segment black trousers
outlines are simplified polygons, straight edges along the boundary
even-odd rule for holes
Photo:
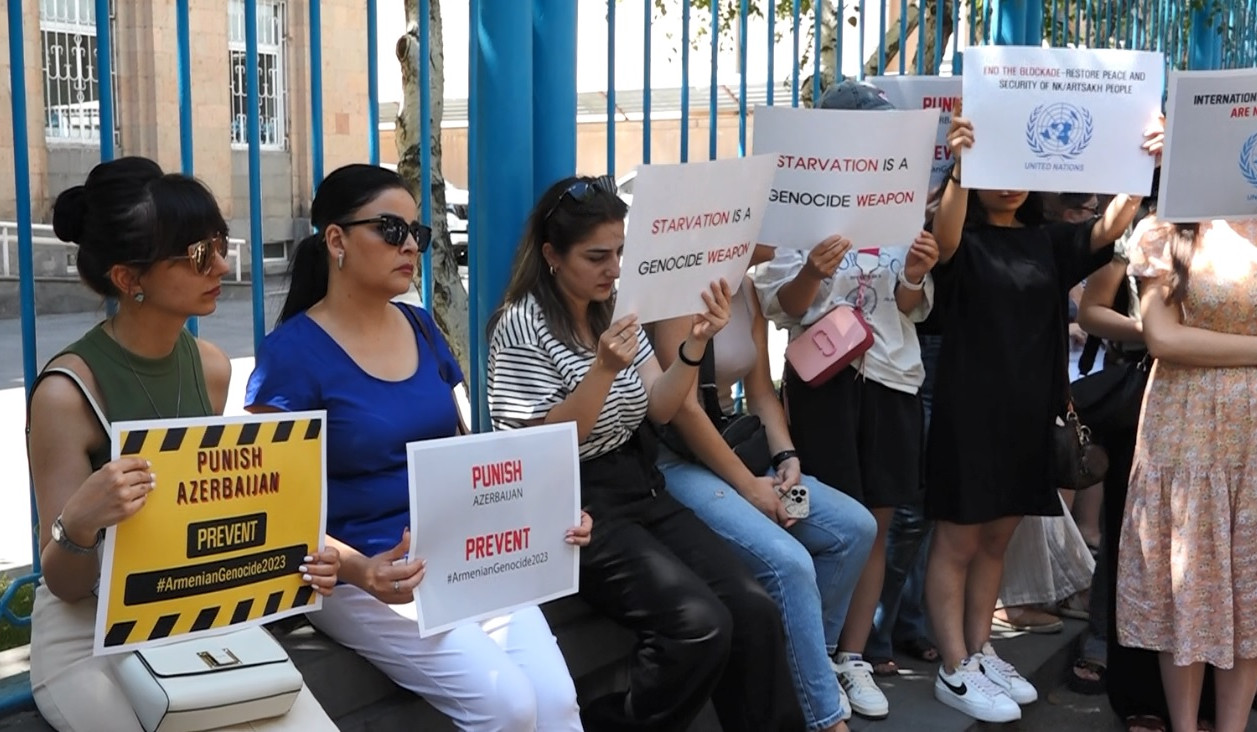
[[[804,729],[786,661],[782,622],[776,604],[718,535],[665,491],[663,477],[654,467],[653,452],[637,438],[623,449],[582,464],[582,499],[595,522],[591,542],[581,553],[580,594],[591,606],[637,633],[627,690],[583,703],[582,719],[587,729],[602,732],[625,730],[686,730],[710,697],[724,732],[764,732]]]

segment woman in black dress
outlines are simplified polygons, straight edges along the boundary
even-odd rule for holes
[[[974,143],[972,124],[957,115],[947,137],[956,161],[932,225],[941,255],[935,273],[944,328],[927,454],[926,513],[936,523],[926,580],[926,596],[943,661],[935,683],[936,699],[982,721],[1005,722],[1021,718],[1019,706],[1037,700],[1037,692],[1012,666],[998,657],[989,644],[990,624],[999,591],[1006,545],[1023,515],[1061,515],[1061,505],[1051,468],[1051,427],[1064,412],[1067,391],[1066,306],[1068,290],[1112,258],[1112,245],[1134,217],[1139,197],[1117,196],[1102,215],[1079,224],[1045,223],[1040,195],[1023,191],[967,190],[960,183],[961,154]],[[1144,148],[1155,154],[1161,147],[1160,126],[1149,132]]]

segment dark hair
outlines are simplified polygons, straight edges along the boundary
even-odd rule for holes
[[[1029,227],[1042,226],[1046,221],[1043,198],[1041,193],[1033,191],[1027,193],[1027,198],[1014,214],[1015,218],[1025,226]],[[986,225],[989,223],[989,213],[981,202],[978,189],[970,189],[968,195],[967,211],[964,226],[967,228]]]
[[[352,214],[387,190],[398,189],[408,190],[403,180],[396,172],[382,167],[364,164],[350,164],[336,169],[323,179],[311,204],[311,220],[315,233],[303,239],[296,248],[289,270],[290,288],[279,317],[281,323],[312,306],[327,294],[329,276],[329,256],[323,232],[331,225],[347,220]]]
[[[133,264],[145,271],[155,263],[164,259],[185,254],[188,245],[213,234],[227,234],[227,227],[212,192],[198,180],[178,174],[165,174],[154,161],[140,157],[124,157],[94,166],[83,185],[71,187],[58,195],[53,208],[53,228],[58,239],[78,244],[77,267],[80,277],[92,290],[105,297],[121,296],[110,277],[110,270],[117,264]]]
[[[594,183],[595,177],[569,177],[558,181],[543,193],[530,214],[513,262],[511,278],[506,288],[502,304],[489,320],[487,329],[489,337],[507,308],[521,301],[530,293],[537,299],[550,330],[557,340],[575,351],[595,349],[597,340],[610,324],[614,308],[614,297],[604,302],[590,303],[587,313],[587,320],[595,343],[581,343],[575,325],[542,252],[543,245],[547,243],[561,256],[565,256],[575,244],[583,241],[600,225],[626,219],[628,207],[616,194],[595,188],[592,197],[584,201],[577,201],[566,195],[568,188],[579,181]]]
[[[1180,306],[1185,300],[1189,283],[1190,265],[1196,253],[1199,243],[1200,223],[1195,223],[1174,224],[1170,239],[1171,271],[1169,279],[1171,290],[1167,302]]]

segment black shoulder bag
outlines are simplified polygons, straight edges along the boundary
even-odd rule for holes
[[[1097,373],[1089,373],[1101,344],[1097,336],[1089,336],[1080,361],[1080,370],[1086,375],[1071,386],[1078,415],[1093,429],[1098,440],[1107,441],[1114,436],[1134,431],[1137,427],[1145,390],[1148,382],[1151,358],[1146,354],[1139,360],[1126,359],[1106,365]],[[1124,282],[1111,306],[1114,311],[1124,313],[1129,311],[1129,292]]]
[[[1070,385],[1067,361],[1069,352],[1067,331],[1063,328],[1061,333],[1063,377],[1065,386],[1065,414],[1057,418],[1052,425],[1053,467],[1057,486],[1064,489],[1081,490],[1102,482],[1107,474],[1109,463],[1107,452],[1099,445],[1092,442],[1090,429],[1079,419]]]
[[[771,466],[771,456],[765,428],[757,416],[746,414],[725,415],[721,408],[715,374],[714,342],[709,341],[699,368],[698,396],[704,411],[732,450],[752,474],[761,477],[767,475]],[[663,425],[657,429],[661,442],[679,456],[692,462],[701,462],[671,425]]]

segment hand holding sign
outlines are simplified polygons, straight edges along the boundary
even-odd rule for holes
[[[590,543],[593,523],[592,517],[586,512],[582,510],[580,513],[580,524],[568,530],[565,534],[565,540],[568,544],[580,547],[586,546]]]
[[[351,582],[386,604],[407,604],[413,601],[413,593],[425,577],[426,561],[422,559],[407,559],[407,553],[411,546],[410,530],[406,527],[398,544],[386,551],[369,558],[359,557],[359,562]]]
[[[960,171],[963,151],[974,146],[974,133],[972,124],[968,119],[961,117],[958,106],[956,116],[954,116],[947,136],[947,140],[955,166],[956,171]]]
[[[303,558],[305,563],[298,567],[298,571],[302,573],[302,580],[311,586],[315,591],[324,596],[330,596],[338,580],[340,568],[340,558],[339,551],[333,547],[328,547]]]
[[[611,374],[617,374],[632,363],[638,351],[638,340],[637,335],[639,328],[636,315],[631,314],[613,322],[601,336],[598,343],[596,358],[593,366]]]
[[[80,546],[93,546],[101,530],[111,527],[132,516],[144,506],[148,495],[155,488],[155,476],[150,471],[151,463],[143,458],[126,457],[110,461],[91,474],[79,489],[67,501],[61,513],[62,524],[69,539]]]
[[[908,282],[914,285],[922,283],[926,275],[933,269],[939,258],[939,250],[937,242],[932,234],[927,231],[922,231],[917,237],[909,249],[905,262],[904,275]]]
[[[1158,166],[1160,165],[1165,136],[1165,116],[1158,113],[1154,118],[1152,123],[1145,130],[1145,141],[1142,147],[1151,154],[1155,156]]]
[[[723,278],[717,282],[711,282],[708,291],[700,294],[707,311],[695,316],[690,337],[705,347],[706,343],[710,340],[730,321],[730,302],[732,293],[727,282]]]
[[[852,242],[840,235],[833,235],[824,240],[810,251],[802,272],[805,276],[815,281],[825,280],[833,276],[840,264],[852,247]]]

